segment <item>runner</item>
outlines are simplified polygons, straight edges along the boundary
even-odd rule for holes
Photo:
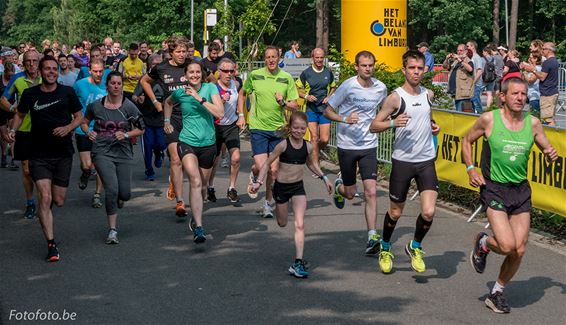
[[[371,132],[381,132],[394,128],[395,134],[392,157],[392,168],[390,176],[389,187],[390,208],[385,215],[382,236],[380,243],[379,264],[382,273],[390,273],[393,265],[390,240],[398,220],[402,215],[411,180],[415,179],[421,200],[421,212],[417,218],[413,240],[405,246],[405,252],[411,259],[411,267],[417,272],[424,272],[426,268],[423,258],[421,243],[431,226],[433,219],[438,191],[438,183],[434,163],[436,158],[433,134],[438,134],[439,128],[431,119],[431,103],[434,95],[432,91],[421,86],[421,81],[425,73],[425,56],[419,51],[409,50],[402,56],[403,66],[402,71],[405,77],[405,83],[389,95],[370,127]]]
[[[319,151],[325,148],[328,143],[330,135],[330,121],[324,116],[323,112],[327,105],[329,97],[334,93],[336,86],[332,72],[328,67],[324,66],[325,54],[324,50],[320,48],[315,48],[311,54],[313,63],[312,66],[303,71],[296,83],[300,97],[305,99],[306,103],[306,112],[309,122],[310,141],[313,146],[313,159],[319,161]]]
[[[133,157],[133,146],[129,138],[142,135],[144,128],[143,120],[135,104],[123,96],[123,78],[119,72],[110,72],[106,84],[108,95],[88,105],[81,128],[93,143],[92,148],[92,159],[104,186],[105,196],[105,205],[109,230],[105,244],[119,244],[117,226],[117,208],[122,208],[124,203],[131,198],[131,168]],[[93,130],[89,126],[91,121],[95,121]],[[103,61],[94,65],[103,68]]]
[[[77,81],[73,87],[83,107],[83,114],[86,115],[87,106],[97,100],[107,95],[106,83],[103,82],[104,66],[103,60],[99,58],[91,61],[89,75],[91,76]],[[75,140],[80,159],[82,174],[80,177],[78,185],[81,190],[87,189],[89,179],[95,167],[92,162],[91,153],[93,144],[91,139],[89,139],[88,132],[84,132],[80,126],[75,131]],[[103,206],[101,195],[103,185],[100,176],[96,174],[96,185],[95,192],[91,201],[92,208],[99,208]],[[94,120],[89,126],[89,130],[92,131],[94,124]]]
[[[152,88],[152,82],[154,81],[160,84],[164,92],[163,97],[166,100],[176,89],[184,89],[187,84],[184,68],[189,61],[186,58],[187,53],[188,41],[185,37],[177,36],[173,36],[167,41],[169,54],[171,55],[171,59],[163,62],[153,67],[148,74],[143,76],[140,82],[146,95],[151,101],[157,111],[159,112],[163,111],[162,104],[156,97]],[[179,105],[174,105],[170,123],[173,129],[173,132],[166,134],[166,139],[170,161],[170,182],[167,197],[170,200],[176,200],[176,215],[180,217],[186,216],[186,211],[183,199],[183,174],[181,162],[177,148],[177,143],[179,140],[179,134],[182,128],[182,114]]]
[[[75,83],[77,81],[77,77],[78,77],[77,73],[72,71],[69,66],[68,63],[67,55],[61,54],[60,54],[58,58],[59,68],[59,73],[58,82],[59,84],[68,86],[72,87]]]
[[[9,144],[3,136],[1,140],[1,150],[2,150],[0,166],[2,168],[8,168],[15,169],[19,167],[14,163],[13,159],[14,155],[14,146]],[[10,64],[7,64],[3,72],[0,76],[0,94],[4,92],[4,91],[8,85],[10,80],[15,73],[14,65]],[[7,125],[12,123],[11,122],[15,113],[7,111],[0,109],[0,124],[5,135],[7,135]],[[8,163],[7,152],[8,146],[10,153],[10,160]],[[15,100],[11,100],[9,104],[14,104]]]
[[[464,138],[462,144],[462,158],[466,165],[470,186],[480,187],[480,200],[493,230],[492,237],[481,231],[475,238],[470,260],[476,272],[483,273],[486,266],[486,259],[490,251],[505,256],[496,282],[485,301],[486,305],[496,313],[510,313],[510,308],[503,294],[504,289],[518,270],[525,252],[530,228],[531,190],[527,177],[527,166],[531,148],[534,142],[549,160],[554,161],[558,158],[557,153],[550,143],[544,132],[541,122],[527,112],[522,111],[526,103],[528,86],[526,81],[513,77],[503,81],[500,97],[504,104],[503,108],[482,114]],[[483,136],[484,138],[481,160],[481,175],[476,171],[472,158],[472,144]]]
[[[63,206],[68,188],[72,165],[73,148],[72,143],[72,132],[82,120],[81,105],[72,88],[57,84],[58,70],[58,64],[55,58],[51,56],[45,56],[39,63],[43,84],[28,88],[24,91],[18,106],[18,111],[14,118],[13,127],[10,131],[9,136],[12,141],[17,141],[16,129],[21,126],[23,119],[29,116],[32,123],[30,131],[31,136],[31,142],[25,144],[31,146],[30,155],[30,173],[38,191],[39,206],[38,213],[43,232],[48,245],[47,262],[59,262],[60,256],[54,237],[53,216],[51,207],[54,203],[59,207]],[[27,56],[28,61],[31,56]]]
[[[11,112],[15,112],[17,105],[22,99],[22,95],[25,89],[40,84],[42,79],[38,69],[39,57],[39,53],[34,50],[29,50],[23,54],[23,60],[25,71],[14,75],[10,80],[0,99],[0,106],[5,110]],[[34,184],[30,174],[29,163],[29,158],[32,152],[30,131],[31,129],[31,119],[28,114],[23,120],[16,132],[15,139],[18,144],[14,144],[14,160],[21,160],[22,170],[22,181],[26,198],[26,208],[24,214],[25,219],[33,219],[36,213],[36,204],[33,196]],[[16,98],[16,104],[9,103]]]
[[[200,62],[191,62],[185,68],[185,76],[189,84],[185,89],[177,89],[165,100],[164,111],[165,133],[170,134],[176,131],[171,122],[173,104],[179,104],[183,119],[182,124],[182,129],[179,135],[178,153],[182,160],[183,167],[189,176],[190,186],[189,199],[195,227],[191,226],[195,243],[203,243],[206,239],[202,223],[203,198],[214,161],[216,153],[214,118],[222,119],[224,115],[224,108],[217,89],[215,85],[202,82],[204,70]]]
[[[235,73],[235,63],[229,59],[225,58],[220,60],[218,64],[219,78],[217,82],[217,86],[219,94],[224,106],[224,117],[215,123],[216,135],[216,143],[217,149],[215,162],[213,166],[208,184],[207,193],[207,200],[214,203],[216,199],[215,191],[213,183],[216,169],[221,158],[220,153],[224,144],[230,154],[230,180],[227,192],[227,197],[232,204],[240,201],[236,187],[236,182],[240,167],[240,143],[239,132],[245,128],[245,119],[243,111],[245,97],[243,93],[243,89],[238,90],[237,84],[233,77]]]
[[[285,111],[295,111],[298,107],[296,101],[299,97],[292,76],[278,67],[279,55],[278,48],[271,46],[267,46],[264,53],[265,67],[251,72],[244,84],[244,89],[247,94],[252,94],[252,106],[250,110],[248,120],[251,136],[251,143],[254,162],[250,175],[250,182],[248,186],[248,194],[252,198],[257,197],[257,191],[254,193],[250,191],[254,178],[259,174],[259,169],[265,162],[277,144],[282,140],[276,131],[285,124]],[[269,176],[266,181],[266,195],[263,207],[263,218],[273,218],[271,202],[273,198],[271,186],[277,177],[277,159],[271,166]]]
[[[356,171],[359,169],[364,188],[365,206],[365,216],[368,233],[368,239],[365,254],[374,255],[379,252],[379,236],[376,231],[377,211],[377,153],[378,140],[377,135],[370,133],[369,127],[376,115],[378,108],[387,96],[387,88],[382,82],[372,77],[375,63],[375,57],[370,51],[361,51],[356,56],[354,65],[358,75],[345,80],[328,101],[328,107],[324,110],[324,114],[328,119],[338,122],[337,129],[337,146],[341,177],[337,178],[334,184],[334,202],[337,208],[342,209],[345,203],[344,198],[349,200],[353,199],[356,193]]]
[[[257,192],[264,180],[272,163],[278,161],[279,169],[278,177],[274,184],[273,190],[276,203],[276,214],[277,222],[280,227],[286,227],[288,220],[289,199],[292,200],[292,207],[295,220],[295,232],[294,236],[295,246],[295,262],[288,268],[289,273],[298,278],[307,278],[309,274],[306,269],[303,257],[305,240],[304,227],[304,218],[307,205],[307,200],[303,182],[304,167],[305,165],[324,182],[329,194],[332,194],[332,185],[322,171],[317,160],[313,159],[313,146],[303,138],[307,129],[307,117],[304,112],[296,111],[291,114],[288,124],[283,128],[287,140],[279,142],[262,167],[251,191]]]
[[[128,50],[128,55],[125,59],[120,62],[117,70],[121,73],[124,78],[124,96],[131,100],[135,89],[138,82],[141,78],[146,72],[146,64],[138,57],[139,51],[139,47],[137,43],[131,43]]]

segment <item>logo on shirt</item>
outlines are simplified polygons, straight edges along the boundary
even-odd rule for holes
[[[49,107],[58,103],[61,100],[57,100],[57,101],[41,105],[38,105],[38,101],[36,101],[33,108],[35,111],[39,111]]]
[[[413,106],[414,107],[418,106],[422,106],[422,104],[417,102],[418,103],[413,103],[412,107]]]

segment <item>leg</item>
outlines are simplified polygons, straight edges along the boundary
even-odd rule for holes
[[[30,174],[29,167],[29,160],[23,160],[22,163],[22,181],[25,193],[26,198],[28,201],[33,200],[33,194],[34,184]]]
[[[330,128],[331,124],[330,123],[322,124],[323,123],[319,124],[319,151],[325,149],[329,141],[330,137]]]
[[[426,235],[429,230],[432,223],[435,212],[436,201],[438,194],[436,191],[430,190],[425,190],[420,192],[421,204],[421,213],[417,219],[416,229],[415,227],[414,241],[420,244]]]
[[[52,198],[51,187],[52,189],[51,179],[40,179],[36,181],[38,193],[39,200],[38,215],[42,228],[45,237],[48,241],[54,239],[53,222],[53,217],[51,209]]]
[[[254,164],[251,171],[252,171],[253,175],[257,177],[259,173],[259,171],[265,162],[266,162],[268,155],[267,153],[263,153],[261,154],[257,154],[253,156]],[[267,182],[266,180],[266,184],[267,186]]]
[[[270,169],[266,182],[266,200],[267,202],[271,202],[273,200],[272,185],[275,181],[277,178],[279,159],[277,159],[271,164]]]
[[[308,125],[308,129],[310,134],[310,138],[312,146],[312,157],[313,161],[318,161],[319,159],[319,143],[318,122],[311,122],[309,121]]]
[[[238,175],[240,167],[240,149],[236,147],[229,150],[230,154],[230,160],[231,164],[230,169],[230,183],[229,187],[231,188],[235,188]]]
[[[511,215],[509,221],[509,225],[513,234],[515,246],[515,249],[507,255],[501,267],[497,282],[503,286],[510,282],[512,278],[516,273],[520,266],[523,255],[524,256],[530,228],[530,215],[527,211],[516,215]]]
[[[112,229],[116,229],[117,213],[117,206],[119,190],[117,171],[116,164],[110,160],[103,157],[96,158],[95,164],[97,172],[103,182],[105,195],[105,206],[107,217],[108,227]]]
[[[473,109],[476,114],[480,114],[483,111],[481,101],[481,92],[482,88],[480,86],[476,85],[474,87],[474,97],[473,95],[472,101]]]
[[[203,183],[200,171],[197,157],[193,154],[188,153],[184,156],[182,161],[184,170],[185,170],[189,177],[190,187],[189,197],[189,201],[191,205],[191,210],[197,227],[202,227],[202,218],[203,200],[202,191]]]
[[[277,223],[280,227],[284,227],[287,225],[288,221],[288,210],[289,204],[290,203],[287,202],[283,203],[276,203],[276,217]]]
[[[377,227],[377,184],[376,180],[370,179],[363,180],[365,201],[365,216],[367,228],[369,230],[375,230]],[[353,198],[355,191],[352,195]]]
[[[127,163],[116,163],[116,172],[118,184],[118,200],[129,201],[131,197],[131,173],[132,175],[131,166]]]
[[[293,196],[292,200],[294,217],[295,217],[295,232],[294,236],[296,255],[296,259],[303,259],[304,247],[305,238],[304,229],[304,219],[307,203],[306,196],[302,195],[298,196]]]
[[[173,184],[175,194],[177,202],[183,202],[183,176],[182,167],[177,148],[178,142],[173,142],[168,145],[168,149],[170,156],[170,174],[171,180]]]
[[[146,127],[145,131],[142,137],[142,141],[143,143],[142,147],[145,169],[145,174],[148,179],[152,179],[149,177],[154,177],[155,173],[153,169],[152,161],[155,143],[154,144],[155,137],[155,133],[154,128],[150,127]]]

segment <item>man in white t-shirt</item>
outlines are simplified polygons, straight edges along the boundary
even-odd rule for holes
[[[377,150],[378,142],[377,135],[370,132],[369,127],[376,115],[378,108],[387,95],[387,89],[384,83],[372,77],[375,63],[375,57],[370,51],[361,51],[356,55],[355,64],[358,75],[343,82],[328,100],[328,107],[324,110],[324,114],[328,119],[338,122],[337,131],[337,144],[341,178],[336,179],[335,184],[334,204],[341,210],[344,206],[344,198],[351,200],[356,194],[356,171],[359,170],[363,182],[365,201],[365,215],[368,232],[368,240],[365,252],[368,255],[376,255],[379,251],[379,237],[376,232],[377,206]]]

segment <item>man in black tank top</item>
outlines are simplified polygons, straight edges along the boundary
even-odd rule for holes
[[[425,272],[426,268],[423,258],[421,243],[431,226],[435,211],[438,187],[438,182],[435,170],[435,148],[433,142],[433,134],[438,134],[440,128],[431,120],[431,101],[435,93],[421,86],[421,81],[424,75],[425,67],[425,57],[421,52],[409,50],[403,56],[403,73],[405,77],[405,83],[389,95],[385,101],[383,106],[370,126],[371,132],[382,132],[392,128],[395,129],[395,139],[392,158],[392,168],[389,184],[390,207],[385,216],[379,256],[379,266],[383,273],[390,273],[393,265],[390,240],[398,220],[402,214],[411,180],[415,179],[420,193],[421,211],[417,218],[413,240],[405,246],[405,252],[411,259],[411,267],[417,272]]]

